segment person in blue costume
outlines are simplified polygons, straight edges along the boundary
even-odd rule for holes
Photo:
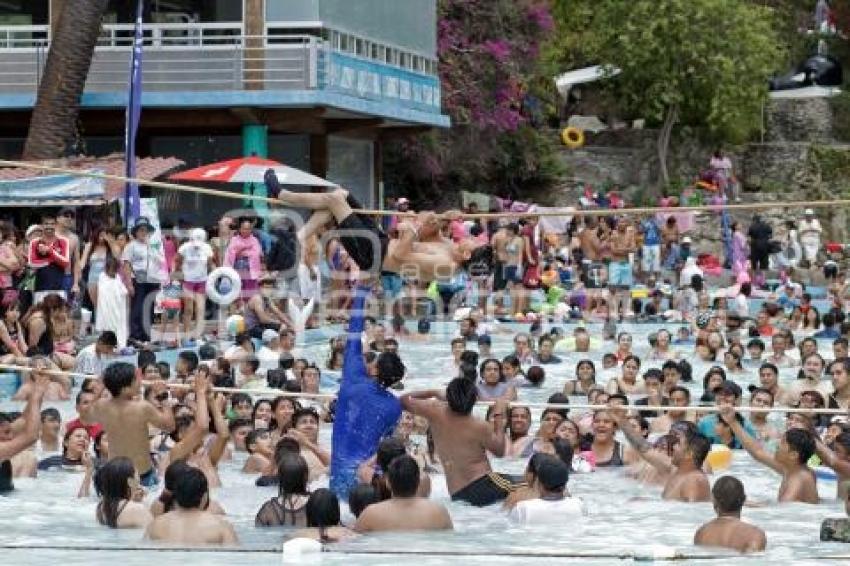
[[[387,389],[402,380],[406,368],[396,353],[387,352],[379,355],[377,360],[378,376],[373,378],[368,373],[363,355],[361,336],[365,322],[365,304],[370,291],[369,287],[358,286],[352,303],[347,340],[345,348],[341,384],[337,399],[332,440],[332,457],[330,475],[330,488],[341,500],[347,500],[350,491],[357,483],[356,472],[359,465],[374,455],[381,439],[391,434],[401,414],[401,402]]]

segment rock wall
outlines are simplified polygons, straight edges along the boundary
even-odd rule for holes
[[[833,116],[829,100],[826,96],[817,98],[793,99],[772,99],[765,109],[765,142],[829,142],[833,140],[833,134],[832,130]]]

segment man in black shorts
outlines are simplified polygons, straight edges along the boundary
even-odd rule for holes
[[[770,244],[773,233],[771,226],[764,221],[759,215],[754,215],[753,220],[748,232],[748,235],[750,239],[751,261],[754,270],[758,271],[767,270],[769,266]]]
[[[471,413],[478,399],[476,384],[468,379],[458,377],[451,381],[444,394],[440,391],[425,391],[408,394],[401,398],[402,407],[413,414],[427,418],[433,435],[436,451],[444,465],[447,485],[453,500],[466,502],[481,507],[500,502],[519,486],[511,477],[493,472],[487,455],[488,451],[498,457],[503,456],[506,450],[505,435],[508,405],[504,400],[497,400],[493,405],[492,423],[477,418]]]

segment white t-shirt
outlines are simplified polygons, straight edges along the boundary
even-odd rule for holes
[[[531,524],[538,525],[542,524],[557,525],[563,525],[564,518],[583,516],[585,512],[583,501],[576,497],[566,497],[560,500],[551,501],[540,499],[536,499],[519,502],[511,511],[509,517],[514,522],[525,525]]]
[[[137,283],[162,283],[161,274],[165,258],[161,249],[155,250],[149,243],[142,243],[134,239],[129,242],[124,249],[122,255],[122,261],[129,262]]]
[[[742,317],[749,317],[749,304],[746,296],[742,294],[738,294],[735,298],[735,312]]]
[[[182,258],[182,269],[184,277],[184,281],[191,282],[205,282],[208,275],[208,260],[213,257],[213,252],[211,246],[205,242],[186,242],[178,248],[178,253]]]
[[[259,350],[257,353],[257,359],[260,365],[256,373],[262,375],[267,375],[268,370],[278,369],[280,365],[280,353],[273,350],[264,345]]]

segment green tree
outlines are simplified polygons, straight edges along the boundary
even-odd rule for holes
[[[615,68],[622,72],[613,80],[604,82],[605,87],[614,90],[624,111],[662,125],[656,142],[662,183],[668,184],[667,157],[672,132],[677,123],[707,128],[717,138],[733,142],[741,142],[757,131],[760,125],[762,107],[767,98],[769,77],[785,65],[783,44],[777,32],[780,26],[773,9],[741,0],[596,0],[589,12],[587,0],[555,0],[554,16],[561,36],[580,25],[582,61],[603,63],[612,75]],[[548,53],[551,62],[568,61],[575,57],[558,51],[559,45],[554,42]]]

